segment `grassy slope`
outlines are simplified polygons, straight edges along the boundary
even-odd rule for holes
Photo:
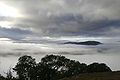
[[[91,73],[81,74],[77,76],[75,76],[68,78],[60,79],[63,80],[120,80],[120,71],[116,72],[109,72],[95,73]]]

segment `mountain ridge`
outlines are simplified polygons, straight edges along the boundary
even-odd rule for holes
[[[103,43],[96,41],[85,41],[83,42],[66,42],[63,44],[70,44],[83,45],[98,45],[103,44]]]

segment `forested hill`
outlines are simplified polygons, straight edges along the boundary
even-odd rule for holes
[[[82,45],[98,45],[103,43],[96,41],[86,41],[84,42],[66,42],[63,44],[69,44]]]

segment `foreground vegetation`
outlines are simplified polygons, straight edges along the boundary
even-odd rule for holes
[[[80,63],[79,61],[71,60],[63,56],[57,55],[47,55],[41,59],[42,60],[38,63],[36,63],[35,59],[30,56],[24,55],[25,56],[21,56],[18,60],[18,62],[13,69],[17,74],[17,77],[16,78],[12,76],[12,73],[10,69],[7,73],[7,77],[0,76],[0,80],[57,80],[67,77],[75,76],[81,74],[86,73],[103,72],[111,72],[111,70],[106,64],[102,63],[93,63],[89,65],[88,65],[84,63]]]
[[[61,79],[59,80],[120,80],[120,70],[119,72],[115,71],[117,72],[106,72],[92,73],[88,73],[82,74],[75,76],[67,78]]]

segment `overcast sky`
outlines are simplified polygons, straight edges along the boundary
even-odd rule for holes
[[[110,59],[114,61],[110,63],[108,62],[108,64],[115,70],[120,70],[120,65],[117,65],[118,58],[120,58],[120,5],[120,0],[0,0],[0,59],[0,64],[3,64],[2,60],[4,60],[3,58],[7,59],[6,61],[9,59],[8,56],[14,56],[14,57],[26,54],[38,55],[42,55],[48,53],[46,52],[52,53],[52,52],[61,54],[69,56],[74,55],[74,56],[78,55],[82,56],[83,55],[89,55],[93,56],[91,54],[97,55],[99,59],[98,61],[102,59],[104,57],[100,58],[98,56],[97,54],[102,54],[102,55],[106,54],[117,55],[117,59],[115,56]],[[75,41],[79,42],[83,41],[87,41],[90,40],[94,40],[103,43],[102,45],[95,46],[73,45],[72,44],[66,45],[60,43],[62,43],[70,41]],[[108,61],[108,57],[110,58],[112,56],[107,56],[107,57],[104,58]],[[116,63],[117,67],[117,68],[112,66]],[[75,56],[71,58],[75,59]],[[81,60],[79,59],[77,58],[77,60]],[[12,59],[11,64],[13,60]]]
[[[15,39],[19,40],[24,39],[28,37],[35,36],[35,35],[38,37],[56,37],[76,36],[80,36],[105,37],[119,37],[120,31],[118,30],[120,30],[119,26],[120,26],[120,0],[0,0],[0,37],[9,38],[14,40]]]

